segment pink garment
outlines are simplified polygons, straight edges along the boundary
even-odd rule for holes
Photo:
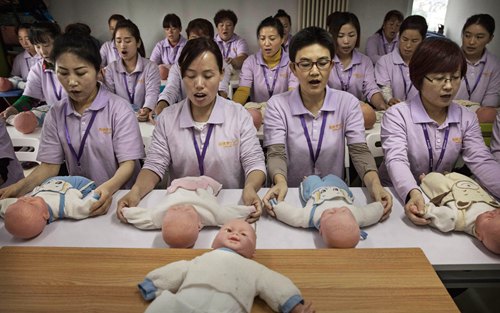
[[[167,194],[170,194],[174,192],[179,188],[186,189],[186,190],[195,191],[198,189],[208,189],[209,186],[212,191],[214,196],[216,196],[222,188],[222,184],[218,182],[210,177],[204,175],[197,177],[185,177],[173,180],[171,183],[170,187],[167,188]]]

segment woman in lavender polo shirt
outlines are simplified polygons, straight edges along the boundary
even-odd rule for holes
[[[249,50],[246,40],[233,33],[238,20],[236,15],[233,11],[224,9],[218,11],[214,17],[214,23],[217,29],[218,34],[214,38],[220,48],[224,61],[230,65],[235,69],[241,69],[243,63],[248,56]]]
[[[475,102],[480,103],[481,107],[478,111],[478,117],[480,122],[486,122],[490,123],[494,121],[496,114],[496,108],[500,107],[500,59],[487,50],[486,46],[490,43],[494,36],[495,24],[494,18],[487,14],[477,14],[468,18],[462,29],[462,50],[466,58],[467,64],[467,72],[461,84],[455,99],[463,99]]]
[[[150,112],[154,111],[158,97],[160,88],[160,76],[158,67],[155,63],[145,58],[144,46],[140,34],[138,27],[130,20],[122,20],[116,24],[113,37],[120,56],[120,58],[107,66],[104,70],[104,82],[109,89],[129,102],[133,110],[137,112],[137,119],[142,122],[149,120]]]
[[[289,57],[282,47],[284,36],[283,26],[278,18],[268,17],[261,22],[257,29],[257,37],[260,48],[260,50],[246,59],[241,70],[240,77],[239,86],[233,97],[233,101],[244,105],[249,96],[251,102],[265,102],[274,94],[279,94],[293,88],[297,87],[298,83],[289,66]]]
[[[390,53],[397,47],[399,38],[398,37],[400,26],[404,19],[403,15],[400,11],[396,10],[392,10],[387,12],[384,18],[383,24],[381,28],[371,36],[367,39],[366,46],[366,54],[372,61],[375,65],[379,59],[384,55]]]
[[[336,53],[333,60],[334,65],[329,77],[328,86],[335,89],[349,92],[361,101],[361,107],[365,123],[365,128],[371,128],[375,122],[375,114],[371,106],[367,102],[371,103],[372,106],[380,110],[384,110],[388,107],[383,98],[380,90],[375,81],[374,69],[371,60],[365,55],[359,52],[356,48],[359,47],[360,39],[360,24],[358,19],[355,14],[348,12],[334,12],[329,26],[329,30],[336,42]]]
[[[210,38],[199,37],[188,41],[179,59],[180,68],[187,93],[187,99],[166,108],[158,117],[151,144],[143,167],[133,187],[118,203],[117,215],[120,220],[127,222],[122,213],[123,207],[135,207],[146,194],[150,192],[167,172],[171,179],[184,177],[207,175],[219,181],[226,188],[243,188],[242,203],[256,207],[256,212],[252,214],[251,220],[255,220],[261,214],[261,204],[257,192],[265,181],[265,171],[264,155],[261,148],[249,113],[240,105],[217,95],[219,83],[222,78],[222,56],[216,43]]]
[[[23,47],[24,51],[18,54],[14,60],[11,72],[11,76],[16,76],[20,77],[25,81],[27,80],[28,74],[32,66],[33,66],[40,60],[40,56],[38,55],[34,46],[29,39],[29,32],[31,25],[24,23],[17,26],[17,32],[19,43]]]
[[[102,61],[101,67],[105,67],[112,62],[117,60],[120,56],[119,55],[118,50],[115,45],[114,36],[112,39],[103,43],[100,49],[100,53]],[[118,22],[127,19],[122,15],[118,14],[114,14],[109,17],[108,22],[109,33],[113,36],[115,29],[115,27]]]
[[[383,117],[381,125],[381,136],[385,159],[385,163],[380,170],[383,182],[394,186],[397,194],[404,203],[407,217],[416,224],[424,225],[430,222],[422,217],[424,213],[424,199],[419,188],[420,175],[432,172],[451,172],[460,155],[482,186],[496,197],[500,198],[500,185],[497,180],[500,175],[500,164],[496,162],[483,140],[476,115],[452,101],[466,72],[466,61],[458,45],[450,40],[442,38],[428,38],[420,44],[410,62],[410,79],[419,92],[416,96],[387,110]]]
[[[66,162],[69,174],[83,176],[93,180],[98,186],[96,192],[101,198],[92,206],[90,215],[98,215],[106,213],[112,201],[112,194],[120,188],[129,188],[131,184],[127,184],[139,170],[139,160],[145,156],[139,128],[133,112],[125,100],[113,94],[97,82],[97,75],[100,69],[101,60],[98,48],[90,37],[74,34],[64,34],[54,42],[53,57],[56,63],[57,77],[67,92],[67,96],[59,103],[53,106],[47,114],[42,130],[40,148],[37,158],[41,163],[29,176],[0,191],[0,198],[19,197],[29,192],[48,178],[58,175],[62,163]]]
[[[412,56],[419,44],[426,38],[427,26],[425,18],[419,15],[413,15],[406,18],[401,25],[399,35],[398,49],[394,49],[391,53],[382,56],[376,64],[375,69],[375,75],[377,84],[381,87],[383,97],[386,103],[390,106],[413,97],[418,92],[412,84],[409,75],[409,63]]]
[[[0,116],[5,119],[10,115],[14,115],[22,111],[28,111],[39,105],[40,101],[44,101],[51,106],[61,101],[65,93],[54,72],[54,62],[51,56],[54,41],[61,33],[59,26],[57,24],[48,22],[36,22],[31,26],[29,37],[41,59],[35,65],[31,67],[23,94],[16,102],[1,113]]]
[[[267,209],[272,210],[269,200],[274,197],[281,202],[287,194],[288,186],[297,187],[305,176],[316,174],[320,176],[331,174],[344,177],[344,147],[346,143],[356,168],[374,200],[384,202],[384,219],[388,217],[392,206],[392,197],[381,185],[377,172],[375,162],[365,142],[365,134],[359,100],[347,92],[331,89],[326,86],[332,66],[332,58],[335,54],[335,42],[326,30],[316,27],[308,27],[295,34],[290,45],[291,68],[299,82],[299,88],[272,97],[268,102],[264,125],[264,145],[267,149],[267,155],[269,175],[274,185],[268,192],[263,199]]]

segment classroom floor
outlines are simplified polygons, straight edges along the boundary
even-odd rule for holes
[[[496,313],[500,312],[500,288],[470,288],[454,298],[455,303],[462,313]]]

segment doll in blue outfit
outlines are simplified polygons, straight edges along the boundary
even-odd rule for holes
[[[49,179],[36,188],[29,195],[19,198],[8,198],[0,200],[0,216],[4,218],[5,229],[15,237],[27,239],[34,237],[41,233],[46,225],[58,219],[66,218],[79,219],[87,218],[90,214],[90,208],[98,200],[99,196],[93,192],[96,188],[95,183],[87,178],[79,176],[58,176]]]
[[[353,205],[354,198],[352,193],[349,188],[342,179],[334,175],[328,175],[322,178],[316,175],[312,175],[305,178],[302,182],[299,188],[300,197],[303,207],[297,207],[284,201],[278,203],[274,202],[272,211],[268,212],[279,220],[291,226],[306,228],[317,228],[326,245],[330,248],[352,248],[356,246],[360,239],[365,239],[367,235],[360,227],[368,226],[379,222],[383,214],[383,206],[381,202],[375,202],[362,206],[357,206]]]

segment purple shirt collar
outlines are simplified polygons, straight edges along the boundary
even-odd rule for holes
[[[280,62],[278,65],[280,68],[288,66],[289,62],[289,56],[287,52],[286,53],[282,47],[281,52],[281,57]],[[263,58],[262,51],[260,48],[257,54],[257,61],[258,65],[263,65],[267,67],[269,67],[268,66],[264,60]]]
[[[357,49],[354,49],[352,53],[353,53],[352,58],[350,65],[346,68],[341,69],[343,70],[347,70],[355,65],[357,65],[361,64],[361,55]],[[339,66],[336,64],[340,64],[341,62],[338,56],[336,54],[333,59],[334,63],[336,63],[335,66]]]
[[[223,98],[217,95],[216,100],[209,119],[207,122],[209,124],[222,124],[224,121],[224,107]],[[190,104],[188,97],[179,104],[182,105],[180,116],[180,128],[189,128],[194,127],[194,123],[192,117],[189,102]]]
[[[166,37],[162,42],[161,40],[162,47],[167,47],[174,48],[178,46],[181,47],[188,41],[181,35],[179,39],[179,41],[176,46],[172,46]]]
[[[99,82],[99,88],[98,93],[96,97],[89,108],[86,110],[96,111],[100,110],[106,106],[108,102],[109,95],[109,91]],[[68,110],[67,108],[66,116],[72,115],[70,114],[76,115],[76,112],[74,110],[73,105],[68,105]],[[66,99],[65,99],[64,103],[71,103],[68,95],[66,95]]]
[[[125,68],[125,66],[121,58],[116,61],[117,63],[117,69],[119,73],[133,74],[138,72],[139,73],[144,71],[144,61],[138,52],[137,59],[136,67],[132,73],[128,73]]]
[[[419,94],[408,100],[408,102],[411,113],[412,121],[417,124],[430,123],[434,122],[428,115],[424,107]],[[448,112],[447,117],[444,123],[440,127],[444,127],[452,123],[459,123],[461,119],[461,111],[459,105],[453,102],[448,106]]]
[[[290,110],[293,116],[298,115],[311,114],[309,110],[305,107],[303,103],[299,91],[300,87],[291,91],[290,98]],[[326,92],[325,97],[322,108],[319,110],[322,111],[334,112],[336,109],[334,101],[329,101],[335,91],[328,87],[326,87]]]
[[[233,34],[229,40],[224,42],[229,43],[230,43],[235,41],[240,38],[239,37],[236,33],[233,33]],[[219,34],[216,34],[215,39],[216,43],[217,42],[223,43],[224,41],[220,38]]]

